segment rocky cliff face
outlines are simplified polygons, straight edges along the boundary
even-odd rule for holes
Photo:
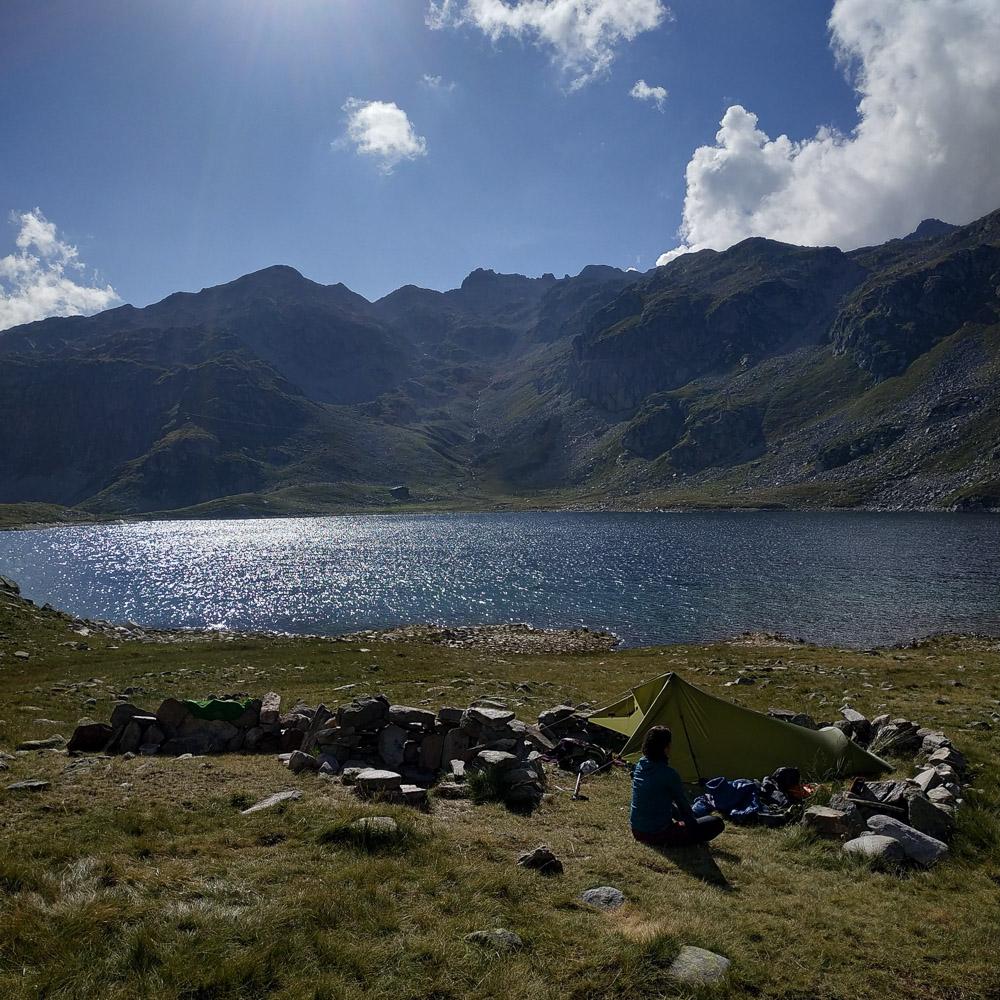
[[[679,260],[622,292],[616,299],[592,317],[588,331],[574,340],[578,392],[594,404],[614,413],[630,410],[652,392],[680,387],[709,372],[758,361],[774,352],[824,338],[842,297],[864,279],[864,269],[833,248],[796,248],[761,239],[745,240],[722,255],[708,250]]]

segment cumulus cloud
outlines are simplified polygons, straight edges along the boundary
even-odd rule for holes
[[[569,89],[576,90],[608,70],[620,45],[647,31],[657,28],[670,14],[662,0],[430,0],[426,19],[429,26],[436,29],[466,25],[473,26],[495,42],[506,36],[531,40],[551,50],[554,61],[570,78]]]
[[[630,92],[630,96],[639,101],[647,101],[653,103],[659,111],[663,111],[668,96],[668,92],[663,86],[650,86],[645,80],[641,79],[635,83]]]
[[[57,227],[36,208],[32,211],[12,214],[11,220],[19,229],[15,240],[16,252],[0,258],[0,330],[53,316],[83,315],[101,311],[121,300],[110,284],[102,287],[87,278],[85,265],[80,261],[77,248],[59,238]]]
[[[904,235],[926,216],[963,224],[1000,206],[1000,171],[995,168],[1000,143],[1000,4],[993,0],[836,0],[829,22],[833,53],[850,75],[857,92],[859,125],[848,135],[823,126],[812,137],[797,142],[782,134],[772,140],[752,112],[737,104],[725,111],[714,145],[697,148],[686,169],[686,194],[680,234],[684,244],[657,259],[662,265],[683,252],[705,248],[723,249],[746,237],[758,235],[806,245],[835,245],[848,249]]]
[[[347,114],[347,138],[354,146],[359,155],[368,156],[378,161],[379,169],[388,175],[402,160],[412,160],[427,154],[427,141],[416,133],[406,113],[393,102],[359,100],[352,97],[344,104],[343,109]]]

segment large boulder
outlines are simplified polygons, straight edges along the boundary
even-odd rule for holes
[[[180,700],[173,698],[167,698],[161,704],[155,713],[160,726],[169,738],[174,736],[181,727],[191,716],[189,709]]]
[[[899,842],[907,858],[925,867],[930,867],[948,853],[948,846],[941,841],[929,836],[894,818],[881,815],[869,817],[868,826],[873,833],[893,838]]]
[[[403,727],[418,727],[429,730],[433,728],[437,720],[437,714],[427,710],[401,705],[391,705],[388,712],[389,723]]]
[[[338,724],[343,728],[349,728],[361,731],[379,730],[388,722],[390,706],[387,698],[383,695],[375,696],[362,696],[339,708],[337,714]]]
[[[404,749],[409,736],[406,730],[395,724],[390,724],[383,728],[378,734],[378,752],[383,762],[390,768],[399,767],[404,763]]]
[[[946,810],[941,808],[918,788],[912,788],[907,792],[908,819],[909,825],[921,832],[940,841],[947,841],[954,831],[954,820]]]
[[[843,849],[846,853],[885,862],[900,863],[907,859],[902,844],[894,837],[870,834],[850,840],[844,844]]]
[[[864,822],[855,808],[850,812],[823,806],[813,806],[806,809],[802,817],[802,825],[822,837],[841,838],[855,835],[864,829]]]
[[[77,727],[67,747],[68,752],[76,752],[91,753],[103,751],[110,741],[114,731],[111,726],[103,723],[85,723]]]
[[[233,725],[223,720],[203,720],[191,716],[186,720],[173,737],[166,740],[161,747],[161,753],[176,756],[186,753],[197,755],[231,752],[241,748],[244,734]]]

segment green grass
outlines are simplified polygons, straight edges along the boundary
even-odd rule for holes
[[[0,997],[45,998],[436,997],[656,998],[693,995],[672,984],[665,971],[680,945],[693,944],[726,954],[734,964],[719,997],[984,999],[998,993],[1000,859],[999,725],[986,732],[962,728],[1000,708],[1000,644],[985,640],[938,640],[920,648],[863,652],[765,644],[719,644],[580,656],[517,656],[429,647],[296,640],[208,642],[158,646],[90,638],[88,652],[58,645],[73,636],[68,621],[48,612],[0,604],[0,748],[10,751],[20,739],[69,731],[80,716],[108,718],[113,694],[131,686],[138,705],[153,708],[167,694],[184,697],[218,690],[282,692],[286,702],[335,703],[363,691],[384,691],[399,703],[467,705],[474,697],[503,698],[526,720],[562,700],[606,702],[640,679],[674,668],[707,690],[756,708],[795,707],[831,719],[843,698],[872,715],[885,711],[946,729],[973,764],[973,784],[949,861],[928,872],[874,871],[796,828],[775,831],[729,827],[710,850],[659,854],[627,837],[628,777],[618,768],[586,782],[587,801],[571,801],[572,775],[549,773],[550,798],[531,817],[512,813],[497,802],[434,800],[427,813],[357,800],[348,787],[307,774],[292,776],[273,758],[232,755],[198,759],[71,760],[59,752],[16,756],[0,784],[38,776],[53,782],[48,792],[0,796]],[[494,926],[518,932],[527,947],[500,957],[464,941],[466,933]],[[544,841],[563,859],[565,875],[547,879],[515,866],[517,855]],[[629,902],[623,910],[605,915],[577,902],[581,890],[606,883],[622,888]],[[366,815],[392,815],[400,831],[385,838],[362,836],[350,824]],[[304,796],[273,810],[241,817],[245,804],[293,786]],[[749,666],[758,679],[753,687],[723,688],[724,682]],[[29,650],[29,661],[14,660],[13,649]]]

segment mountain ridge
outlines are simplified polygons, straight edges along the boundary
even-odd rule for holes
[[[127,304],[91,317],[52,318],[0,333],[0,501],[76,505],[89,514],[144,514],[177,509],[295,513],[398,507],[389,489],[405,483],[413,504],[459,508],[498,505],[1000,507],[1000,335],[1000,210],[961,228],[926,219],[910,236],[850,252],[749,238],[724,251],[693,252],[645,273],[591,264],[572,277],[505,275],[481,267],[444,293],[407,284],[372,302],[343,285],[315,283],[288,265],[275,265],[196,292],[179,292],[141,309]]]

